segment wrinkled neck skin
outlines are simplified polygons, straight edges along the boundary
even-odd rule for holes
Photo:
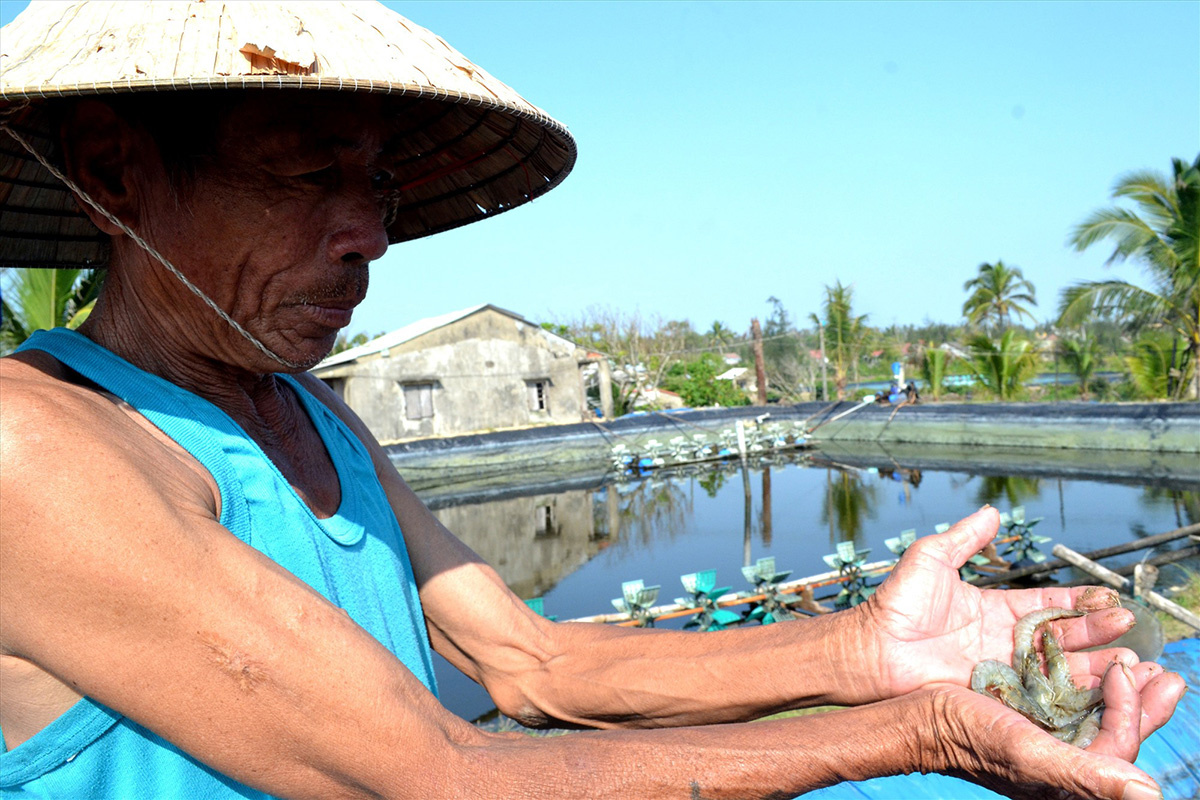
[[[296,402],[273,373],[287,368],[270,360],[162,267],[146,257],[130,269],[117,262],[115,255],[96,307],[78,332],[136,366],[208,400],[228,414],[257,440],[274,441],[295,428]]]

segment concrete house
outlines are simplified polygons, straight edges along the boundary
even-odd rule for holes
[[[485,304],[414,322],[366,344],[330,356],[311,371],[333,389],[357,413],[381,442],[546,424],[576,423],[586,418],[581,369],[590,360],[587,351],[508,310]]]

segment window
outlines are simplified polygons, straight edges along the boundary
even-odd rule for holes
[[[404,385],[405,417],[410,420],[419,420],[433,418],[432,400],[433,383],[414,383]]]
[[[527,382],[529,395],[529,407],[531,411],[540,412],[548,412],[548,398],[549,380],[536,380]]]
[[[554,537],[559,534],[559,530],[556,524],[553,505],[537,505],[534,510],[534,532],[535,538],[545,538]]]
[[[345,400],[345,386],[346,380],[343,378],[323,378],[321,379],[340,399]]]

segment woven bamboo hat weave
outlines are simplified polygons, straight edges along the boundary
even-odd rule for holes
[[[223,88],[275,90],[289,89],[379,93],[411,98],[412,122],[400,156],[410,177],[388,233],[392,243],[418,238],[499,214],[551,190],[570,172],[576,157],[575,142],[565,127],[449,46],[444,40],[376,2],[206,2],[90,0],[82,2],[35,1],[0,32],[0,119],[53,163],[57,146],[45,106],[53,98]],[[73,195],[14,139],[0,131],[0,267],[94,267],[106,264],[108,240],[81,211]]]

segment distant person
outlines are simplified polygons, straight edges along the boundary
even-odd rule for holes
[[[102,296],[83,328],[40,333],[0,365],[3,523],[0,527],[0,730],[0,785],[6,798],[485,797],[494,798],[781,798],[842,781],[919,771],[952,773],[1019,797],[1079,796],[1134,800],[1158,796],[1150,778],[1131,764],[1141,740],[1167,720],[1183,690],[1182,680],[1120,649],[1072,655],[1077,675],[1104,683],[1103,731],[1087,752],[1059,742],[999,703],[965,688],[976,661],[1011,658],[1014,620],[1045,605],[1069,605],[1080,590],[981,591],[959,580],[957,568],[995,536],[999,515],[986,507],[943,534],[918,541],[868,603],[824,618],[701,635],[551,622],[536,615],[414,497],[369,432],[335,394],[305,372],[325,356],[367,290],[368,266],[394,244],[503,212],[554,186],[572,167],[575,145],[566,130],[426,31],[375,4],[88,2],[33,4],[4,30],[0,95],[0,262],[35,267],[95,265],[108,269]],[[487,688],[501,711],[526,725],[614,729],[543,738],[481,732],[437,702],[432,650]],[[1114,608],[1062,625],[1067,647],[1108,643],[1130,625],[1130,612]],[[829,703],[850,707],[831,713],[740,725],[774,712]]]

